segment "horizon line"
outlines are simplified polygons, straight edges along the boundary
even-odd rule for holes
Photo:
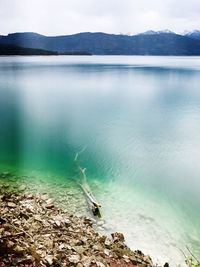
[[[22,31],[10,32],[6,34],[0,34],[0,36],[8,36],[12,34],[24,34],[22,33],[36,34],[48,37],[53,37],[70,36],[79,34],[90,33],[92,34],[99,33],[110,35],[116,35],[133,36],[143,34],[147,34],[162,33],[171,33],[179,35],[186,35],[190,33],[196,32],[200,32],[200,30],[199,29],[195,29],[190,31],[189,30],[185,30],[181,32],[177,32],[167,29],[163,29],[165,30],[149,30],[136,33],[111,33],[100,31],[85,31],[68,34],[59,34],[53,35],[43,34],[36,31]]]

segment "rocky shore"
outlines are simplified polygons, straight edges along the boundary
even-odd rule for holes
[[[55,206],[51,199],[45,193],[40,195],[22,192],[10,192],[7,187],[0,185],[0,192],[0,267],[21,266],[51,266],[102,267],[129,267],[133,266],[148,267],[155,266],[149,256],[145,256],[140,250],[132,251],[125,245],[123,233],[114,233],[109,237],[100,235],[93,229],[91,220],[87,218],[79,217],[71,215]]]

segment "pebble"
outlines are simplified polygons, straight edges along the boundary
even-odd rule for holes
[[[8,202],[7,205],[9,208],[15,208],[16,206],[16,204],[12,202]]]

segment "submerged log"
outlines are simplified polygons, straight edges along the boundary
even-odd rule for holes
[[[87,191],[84,187],[84,186],[80,184],[80,186],[85,194],[87,198],[88,205],[89,205],[91,210],[92,210],[93,215],[98,217],[101,218],[101,216],[100,209],[101,205],[97,203],[97,202],[94,198],[90,191]]]
[[[87,182],[87,177],[85,173],[86,172],[86,168],[82,168],[79,164],[78,166],[79,170],[82,175],[82,180],[81,182],[77,182],[83,191],[87,199],[87,201],[88,205],[91,210],[93,215],[97,217],[101,218],[101,214],[100,209],[101,205],[97,202],[93,194],[92,193],[90,188]],[[78,163],[78,159],[79,155],[85,151],[86,147],[84,147],[80,152],[76,153],[76,155],[74,161]]]

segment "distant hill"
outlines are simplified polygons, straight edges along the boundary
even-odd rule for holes
[[[40,55],[90,55],[92,54],[82,51],[67,52],[59,53],[55,51],[51,51],[42,49],[32,48],[22,47],[14,45],[6,44],[0,44],[0,56],[3,55]]]
[[[59,53],[50,51],[39,49],[26,48],[13,45],[0,44],[0,55],[56,55]]]
[[[169,31],[159,32],[150,31],[145,33],[131,36],[125,35],[118,35],[102,33],[92,33],[88,32],[71,35],[57,36],[51,37],[29,32],[27,33],[13,33],[6,36],[0,36],[0,44],[7,44],[36,49],[40,49],[52,51],[61,54],[79,54],[108,55],[200,55],[200,40],[194,39],[188,36],[179,35]],[[86,51],[84,52],[78,52],[80,51]]]

